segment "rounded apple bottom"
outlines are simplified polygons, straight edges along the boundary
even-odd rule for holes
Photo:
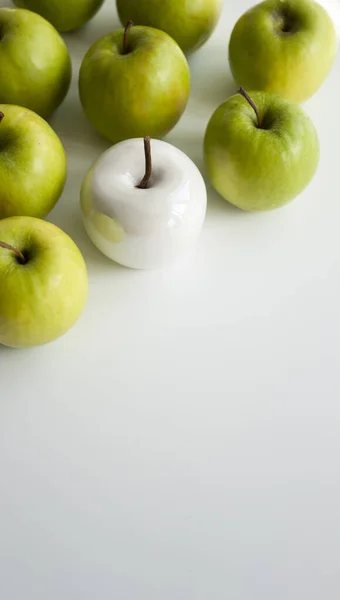
[[[87,217],[83,216],[83,222],[88,235],[91,240],[98,250],[108,258],[120,265],[128,268],[142,270],[151,270],[160,269],[178,264],[182,260],[188,259],[194,251],[200,233],[199,231],[191,232],[187,230],[183,236],[183,230],[177,232],[173,230],[168,234],[168,238],[165,242],[163,235],[156,235],[146,238],[138,236],[126,235],[123,241],[119,242],[111,242],[105,239],[97,230],[92,223]]]

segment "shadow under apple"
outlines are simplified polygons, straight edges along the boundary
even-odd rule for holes
[[[112,20],[105,19],[101,19],[100,16],[103,6],[91,20],[82,27],[76,30],[62,34],[63,39],[69,48],[72,54],[81,47],[83,48],[83,57],[92,44],[93,44],[99,39],[122,27],[115,10],[114,6],[112,6]]]
[[[206,47],[189,57],[188,59],[191,75],[191,103],[197,111],[202,104],[201,110],[204,111],[204,116],[209,119],[212,113],[217,107],[231,96],[236,93],[238,87],[231,74],[229,67],[227,50],[221,56],[221,50],[216,48],[214,44],[208,44]],[[211,67],[212,63],[214,66],[213,70]],[[201,76],[204,71],[204,77]]]
[[[82,163],[83,157],[82,148],[86,148],[86,155],[88,156],[90,150],[94,160],[110,146],[110,142],[98,133],[88,121],[81,105],[78,93],[78,87],[72,88],[66,100],[63,104],[56,112],[50,120],[50,124],[60,138],[62,142],[66,152],[76,149],[76,155],[78,160]]]

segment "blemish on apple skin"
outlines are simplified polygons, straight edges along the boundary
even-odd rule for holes
[[[113,243],[119,243],[123,241],[125,237],[125,232],[122,226],[118,222],[104,214],[94,211],[90,219],[92,224],[99,234],[107,241]]]

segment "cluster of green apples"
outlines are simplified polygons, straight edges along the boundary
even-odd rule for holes
[[[78,248],[64,232],[44,220],[61,196],[67,175],[66,156],[61,142],[47,121],[64,99],[70,86],[72,71],[68,49],[60,33],[77,29],[91,19],[103,4],[103,0],[13,0],[17,7],[0,9],[0,279],[0,344],[21,347],[45,344],[64,334],[80,317],[86,302],[88,285],[86,265]],[[215,189],[229,202],[245,210],[269,210],[283,205],[297,196],[311,182],[319,161],[319,143],[315,128],[300,104],[318,90],[332,67],[337,49],[337,38],[332,21],[325,10],[314,0],[265,0],[241,16],[233,29],[229,44],[230,67],[239,91],[215,110],[208,123],[204,141],[204,156],[208,175]],[[117,10],[124,27],[98,40],[85,55],[79,72],[79,97],[85,114],[96,130],[114,144],[132,138],[163,138],[177,123],[185,110],[190,94],[190,72],[186,56],[208,41],[219,20],[224,0],[187,0],[181,4],[172,0],[117,0]]]
[[[209,177],[214,187],[227,201],[244,210],[270,210],[283,206],[298,196],[312,180],[319,162],[319,142],[317,133],[311,120],[300,105],[318,91],[332,68],[336,55],[338,43],[333,21],[323,7],[315,0],[265,0],[242,15],[233,28],[229,44],[229,61],[232,74],[241,87],[238,94],[219,106],[209,121],[204,141],[205,161]]]

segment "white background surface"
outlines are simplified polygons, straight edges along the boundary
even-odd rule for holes
[[[86,238],[78,211],[79,184],[94,159],[107,147],[86,122],[77,98],[77,70],[89,44],[118,25],[112,0],[107,0],[103,9],[87,28],[66,38],[74,63],[73,87],[53,123],[67,150],[69,162],[68,185],[50,219],[70,234],[83,250],[89,268],[90,292],[88,305],[82,320],[67,336],[52,345],[24,352],[0,348],[0,597],[4,600],[316,600],[338,600],[340,592],[339,554],[340,546],[340,382],[339,378],[340,294],[339,105],[340,57],[325,85],[305,107],[319,130],[322,153],[319,171],[309,189],[291,205],[269,214],[246,214],[231,207],[209,189],[209,205],[205,229],[192,262],[167,272],[135,272],[115,266],[99,254]],[[228,1],[217,31],[209,43],[191,59],[192,93],[187,112],[167,139],[185,151],[202,169],[202,136],[213,110],[236,89],[228,70],[227,44],[231,29],[238,16],[251,4],[248,0]]]

